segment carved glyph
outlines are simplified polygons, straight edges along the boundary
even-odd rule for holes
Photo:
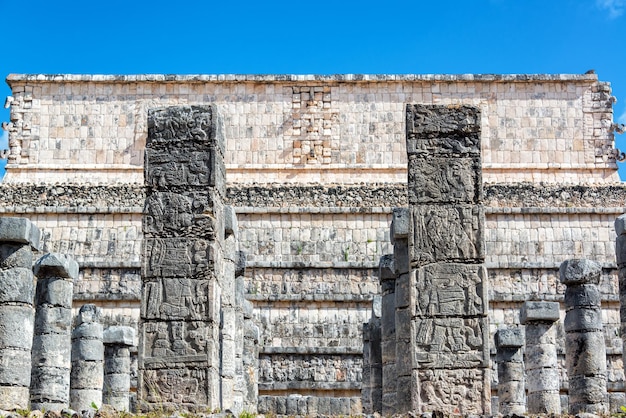
[[[478,260],[484,258],[483,240],[484,222],[483,208],[479,206],[456,206],[452,207],[428,205],[416,205],[411,208],[413,241],[412,239],[411,257],[412,263],[418,266],[440,261],[451,261]]]

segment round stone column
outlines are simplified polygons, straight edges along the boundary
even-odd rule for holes
[[[571,259],[561,264],[560,271],[560,281],[567,286],[565,294],[566,314],[564,325],[566,336],[566,359],[569,383],[569,414],[589,413],[598,414],[608,413],[607,396],[607,384],[606,351],[601,314],[600,302],[601,298],[597,285],[600,279],[601,267],[598,263],[584,259]]]
[[[36,409],[50,411],[60,411],[69,405],[70,376],[71,364],[71,333],[73,285],[73,280],[78,277],[79,267],[76,261],[64,255],[51,253],[45,255],[38,260],[34,268],[34,272],[37,277],[35,329],[34,333],[32,361],[33,365],[30,391],[31,409]]]
[[[70,396],[70,407],[77,411],[89,410],[94,403],[98,408],[102,406],[102,394],[104,374],[103,370],[104,360],[103,329],[99,321],[99,310],[94,304],[86,304],[81,307],[77,319],[77,325],[72,334],[72,362]]]
[[[557,353],[557,330],[556,323],[560,317],[560,307],[558,302],[528,301],[522,306],[520,314],[521,323],[525,325],[525,337],[526,341],[525,360],[526,379],[528,388],[527,405],[527,412],[533,414],[561,414],[560,382]]]
[[[495,342],[497,350],[496,356],[498,375],[498,393],[500,413],[505,416],[525,414],[524,366],[523,359],[524,333],[522,328],[499,329],[495,336]]]
[[[130,411],[131,364],[130,353],[130,348],[135,345],[135,337],[136,333],[134,328],[127,326],[113,326],[106,329],[103,334],[103,340],[105,347],[104,374],[103,403],[111,406],[118,411]]]
[[[34,306],[35,280],[32,272],[33,258],[32,249],[39,248],[40,232],[38,228],[25,218],[0,218],[0,410],[29,409],[29,389],[31,381],[31,352],[33,339],[35,312]]]

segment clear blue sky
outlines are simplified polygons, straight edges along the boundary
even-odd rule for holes
[[[0,0],[0,12],[3,17],[4,46],[1,67],[3,78],[10,73],[84,73],[115,74],[155,73],[198,74],[233,73],[294,73],[298,74],[371,73],[581,73],[594,68],[602,81],[610,81],[618,101],[614,108],[616,120],[626,124],[626,0],[429,0],[345,1],[339,0],[291,1],[170,1],[154,0],[62,1]],[[617,147],[626,150],[626,137],[617,135]],[[0,98],[11,93],[3,83]],[[0,120],[9,120],[8,111],[2,110]],[[6,135],[0,139],[0,148],[6,148]],[[626,179],[626,166],[619,171]]]

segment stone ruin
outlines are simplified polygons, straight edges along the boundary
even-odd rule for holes
[[[317,416],[321,415],[437,413],[468,416],[615,412],[625,403],[621,346],[626,318],[620,307],[624,261],[624,219],[616,220],[617,250],[607,231],[626,195],[621,186],[578,186],[555,188],[549,179],[564,173],[576,182],[577,170],[610,171],[612,154],[602,154],[610,140],[610,98],[604,85],[588,77],[492,79],[338,80],[268,80],[285,116],[280,135],[292,142],[282,155],[301,159],[303,176],[329,172],[340,183],[346,167],[333,165],[342,154],[336,129],[341,119],[366,137],[403,139],[404,154],[393,155],[405,168],[382,167],[367,159],[385,151],[372,147],[353,161],[359,168],[404,173],[404,180],[380,186],[245,185],[246,165],[231,156],[246,146],[247,130],[236,130],[237,123],[250,126],[250,136],[262,139],[274,124],[274,108],[252,111],[266,80],[225,83],[196,104],[178,105],[163,98],[204,88],[194,82],[172,94],[166,81],[160,98],[137,102],[134,109],[116,117],[116,144],[131,161],[142,152],[143,186],[133,187],[135,170],[118,164],[108,153],[75,164],[104,178],[119,170],[128,174],[127,184],[78,186],[74,184],[32,185],[20,177],[30,170],[57,172],[54,166],[30,167],[41,144],[28,148],[33,138],[71,136],[74,123],[89,155],[91,134],[105,138],[95,107],[140,93],[118,84],[121,96],[101,96],[97,89],[79,98],[73,91],[92,81],[68,79],[66,100],[85,107],[94,93],[94,108],[66,115],[62,134],[41,108],[52,109],[60,96],[47,96],[57,85],[15,77],[12,135],[8,182],[0,187],[14,204],[4,207],[0,224],[0,331],[0,409],[81,410],[105,404],[123,410],[179,409],[200,413],[219,412]],[[531,174],[548,184],[515,184],[517,161],[498,162],[498,142],[510,139],[507,132],[535,132],[532,147],[539,146],[548,113],[559,124],[555,135],[583,136],[580,165],[536,166]],[[360,106],[353,119],[340,112],[342,100],[385,102],[367,89],[401,100],[403,132],[397,133],[394,109]],[[274,178],[270,144],[252,157],[250,171]],[[246,102],[247,119],[236,119],[230,100]],[[580,89],[583,93],[581,115],[567,113]],[[103,221],[109,238],[83,235]],[[51,149],[53,160],[66,158],[61,138]],[[581,241],[587,230],[600,230],[592,247]],[[349,246],[337,236],[348,233],[364,247]],[[495,107],[512,100],[528,100],[514,109]],[[570,227],[570,235],[557,237],[557,222]],[[140,143],[124,149],[123,141],[134,135]],[[435,105],[429,93],[453,100]],[[398,93],[410,90],[419,84],[423,95]],[[153,81],[136,80],[145,93]],[[285,181],[290,182],[294,167],[286,166]],[[500,174],[510,180],[493,185]],[[483,96],[478,86],[494,89]],[[554,262],[546,262],[549,245]]]

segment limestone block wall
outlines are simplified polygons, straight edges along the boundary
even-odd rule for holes
[[[90,301],[102,307],[104,324],[134,324],[139,319],[141,223],[144,202],[143,165],[148,109],[183,104],[215,104],[223,117],[227,187],[224,203],[234,206],[239,222],[240,249],[247,251],[246,292],[261,326],[260,402],[272,411],[285,409],[290,395],[305,395],[308,409],[315,411],[317,400],[329,395],[352,412],[360,391],[358,374],[351,373],[362,357],[362,323],[369,321],[372,297],[380,292],[377,274],[379,257],[391,252],[389,229],[392,207],[408,207],[405,103],[470,105],[480,108],[483,183],[485,200],[485,263],[489,276],[490,336],[501,325],[519,324],[519,308],[525,299],[562,301],[563,289],[558,283],[558,266],[565,258],[587,257],[603,264],[602,292],[610,392],[624,392],[621,346],[615,333],[619,324],[613,224],[614,218],[625,212],[626,190],[618,181],[614,151],[610,86],[593,75],[335,76],[80,76],[11,75],[8,80],[14,95],[9,136],[11,152],[1,193],[0,214],[28,217],[41,228],[43,250],[71,254],[82,267],[75,283],[75,308]],[[295,364],[309,371],[298,376]]]
[[[484,181],[489,182],[549,181],[594,182],[618,181],[614,159],[610,84],[598,81],[597,75],[472,75],[452,76],[430,75],[382,76],[143,76],[16,75],[8,77],[14,99],[11,109],[10,146],[6,182],[73,181],[141,183],[143,155],[147,130],[147,109],[182,104],[215,103],[224,115],[225,136],[228,140],[225,161],[231,182],[295,182],[316,182],[405,181],[406,163],[404,107],[405,103],[472,105],[481,109]]]

